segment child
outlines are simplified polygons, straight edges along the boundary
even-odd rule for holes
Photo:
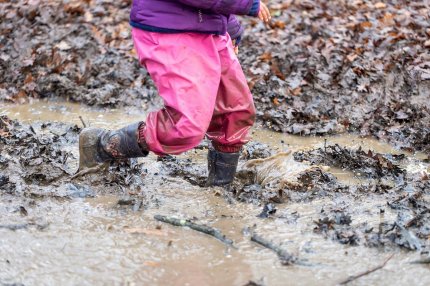
[[[164,101],[164,109],[149,114],[145,122],[139,122],[115,131],[110,131],[98,128],[85,128],[79,136],[80,169],[93,167],[100,163],[111,160],[146,156],[150,150],[159,155],[181,153],[197,146],[205,136],[213,143],[208,154],[208,186],[229,184],[233,181],[239,158],[240,149],[247,141],[248,131],[255,121],[255,110],[252,97],[242,70],[235,54],[243,29],[233,14],[255,16],[266,22],[270,19],[269,9],[258,0],[134,0],[131,12],[132,37],[141,64],[147,69]]]

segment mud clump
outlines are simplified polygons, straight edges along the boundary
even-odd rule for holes
[[[243,148],[241,156],[241,159],[244,160],[259,159],[263,159],[271,156],[275,154],[275,151],[270,148],[267,144],[259,143],[261,142],[250,141],[250,142],[246,144]]]
[[[385,210],[380,209],[380,221],[377,227],[367,222],[355,223],[353,217],[359,217],[364,214],[357,212],[349,214],[338,208],[326,209],[322,210],[320,217],[317,221],[314,221],[315,225],[314,231],[343,244],[356,245],[362,244],[369,247],[393,247],[398,246],[410,250],[420,251],[427,254],[429,250],[426,242],[430,233],[430,226],[428,223],[428,207],[423,208],[410,208],[399,211],[397,219],[393,221],[385,221],[383,217]]]
[[[175,177],[179,177],[187,181],[193,185],[204,187],[206,183],[207,177],[207,165],[201,165],[195,164],[190,158],[184,159],[180,159],[173,156],[164,156],[157,159],[162,162],[162,169],[163,175],[166,175]]]
[[[0,142],[1,150],[0,155],[3,180],[2,189],[8,184],[21,185],[20,178],[23,178],[26,184],[44,186],[61,179],[73,173],[66,161],[75,158],[73,154],[61,147],[64,145],[76,144],[77,133],[81,130],[76,126],[70,126],[52,123],[41,124],[37,126],[23,125],[16,121],[11,120],[3,115],[0,119]]]
[[[233,187],[233,190],[238,200],[250,203],[255,203],[260,204],[264,202],[271,202],[278,203],[290,201],[302,201],[311,200],[317,197],[321,197],[329,195],[338,191],[342,191],[345,187],[331,174],[327,172],[327,168],[295,162],[291,152],[284,152],[265,158],[251,160],[243,164],[237,176],[237,181]]]
[[[398,161],[404,158],[404,155],[386,155],[375,153],[370,150],[366,152],[361,149],[361,147],[357,150],[351,150],[340,146],[336,144],[309,151],[301,151],[294,153],[294,159],[300,162],[307,161],[314,165],[314,164],[331,166],[349,170],[363,175],[372,178],[390,177],[395,178],[404,177],[405,173],[398,165]]]

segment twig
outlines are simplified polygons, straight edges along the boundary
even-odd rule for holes
[[[109,163],[107,162],[100,164],[93,167],[87,168],[80,170],[78,170],[78,172],[70,177],[70,180],[73,180],[79,177],[92,173],[102,172],[106,171],[109,166]]]
[[[388,257],[383,263],[378,266],[361,273],[357,275],[353,276],[351,276],[347,279],[339,283],[340,285],[344,285],[348,283],[352,282],[352,281],[369,274],[374,272],[378,270],[384,268],[387,263],[394,255],[394,253]]]
[[[8,225],[0,225],[0,229],[2,228],[11,230],[16,231],[14,230],[24,229],[29,227],[29,224],[25,223],[25,224]]]
[[[190,221],[191,220],[180,219],[168,217],[161,215],[155,215],[154,218],[158,221],[159,221],[171,224],[176,226],[187,227],[191,228],[192,229],[212,236],[216,238],[222,242],[230,246],[233,246],[233,242],[232,240],[228,238],[218,230],[209,226],[197,224]]]
[[[430,209],[426,209],[422,211],[417,215],[415,216],[406,223],[405,226],[407,228],[411,227],[413,225],[423,218],[424,214],[429,213],[430,211]]]
[[[82,123],[84,128],[88,127],[87,126],[82,117],[83,116],[79,116],[79,118]]]
[[[281,261],[284,265],[299,264],[307,265],[302,262],[300,262],[298,258],[294,256],[289,253],[284,249],[283,249],[277,245],[275,245],[269,241],[254,233],[251,237],[251,241],[253,241],[273,251],[277,254]]]
[[[48,225],[47,223],[45,224],[39,224],[31,222],[31,223],[18,224],[4,225],[0,225],[0,229],[2,228],[11,230],[13,231],[21,229],[26,229],[31,226],[36,226],[37,228],[37,229],[41,230],[45,229]]]

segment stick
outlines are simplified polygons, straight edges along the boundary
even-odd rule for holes
[[[187,227],[191,228],[192,229],[212,236],[216,238],[222,242],[230,246],[233,246],[233,241],[224,235],[218,230],[209,226],[196,224],[190,221],[191,220],[180,219],[168,217],[161,215],[155,215],[154,218],[158,221],[159,221],[171,224],[176,226]]]
[[[384,268],[387,263],[394,255],[394,253],[391,255],[380,265],[354,276],[351,276],[347,279],[339,283],[340,285],[344,285],[363,276],[367,275],[378,270]]]
[[[84,170],[78,170],[78,172],[70,177],[70,180],[73,180],[79,177],[86,175],[90,173],[96,173],[101,171],[102,172],[106,171],[109,166],[109,163],[107,162],[103,163],[102,163],[93,167],[82,169]]]
[[[284,265],[289,265],[299,263],[297,264],[302,264],[297,257],[294,256],[289,253],[288,252],[277,245],[275,245],[269,241],[266,240],[258,235],[254,233],[251,237],[251,241],[253,241],[273,251],[277,254],[281,261]]]
[[[45,228],[49,225],[47,224],[46,224],[28,223],[23,223],[25,224],[18,224],[4,225],[0,225],[0,229],[5,228],[3,229],[8,229],[13,231],[22,229],[26,229],[30,227],[31,226],[35,226],[40,230],[46,229]]]
[[[82,123],[84,128],[88,127],[87,126],[82,117],[83,116],[79,116],[79,118]]]
[[[11,230],[16,231],[14,230],[24,229],[29,227],[29,224],[25,223],[25,224],[8,225],[0,225],[0,229],[2,228]]]
[[[429,212],[430,212],[430,209],[426,209],[424,210],[414,217],[408,221],[405,225],[406,228],[409,228],[410,227],[420,220],[424,215],[425,214]]]

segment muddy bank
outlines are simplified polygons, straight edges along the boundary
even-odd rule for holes
[[[345,1],[333,1],[329,3],[322,1],[270,1],[273,21],[268,27],[251,19],[244,19],[247,28],[239,56],[255,97],[259,119],[271,130],[303,135],[336,133],[345,131],[374,136],[394,144],[399,148],[430,152],[430,107],[427,99],[430,91],[429,8],[422,3],[407,4],[396,1],[385,3],[365,0],[352,3]],[[144,69],[139,67],[132,48],[128,18],[131,1],[28,1],[0,2],[0,100],[23,102],[34,97],[59,97],[91,105],[110,106],[133,106],[145,110],[154,106],[156,91]]]

